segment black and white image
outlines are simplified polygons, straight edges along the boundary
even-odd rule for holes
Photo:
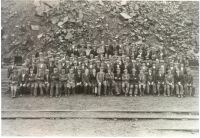
[[[148,1],[142,0],[138,1],[130,0],[1,0],[1,117],[2,124],[1,131],[1,136],[70,136],[117,137],[121,136],[128,137],[167,137],[172,136],[195,137],[199,136],[199,1]]]

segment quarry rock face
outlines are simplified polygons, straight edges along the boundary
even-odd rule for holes
[[[152,48],[159,46],[165,48],[172,55],[176,52],[186,55],[191,59],[198,58],[198,19],[198,2],[185,2],[181,1],[171,2],[160,2],[130,1],[105,1],[101,0],[97,1],[92,0],[84,1],[51,0],[31,0],[25,3],[25,1],[20,3],[16,0],[12,1],[3,0],[2,15],[2,50],[3,54],[7,54],[11,51],[16,51],[16,49],[25,55],[29,55],[31,52],[40,50],[45,51],[51,49],[56,51],[59,49],[66,50],[74,45],[80,45],[78,44],[86,45],[86,42],[90,42],[93,46],[95,40],[99,44],[103,41],[107,44],[108,40],[115,40],[119,45],[124,44],[132,44],[137,45],[144,44],[149,47]]]

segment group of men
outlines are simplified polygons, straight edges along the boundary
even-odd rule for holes
[[[51,97],[59,97],[62,95],[68,96],[72,94],[77,94],[81,93],[88,94],[92,94],[98,96],[105,95],[103,96],[112,95],[137,96],[152,95],[176,96],[181,98],[188,95],[190,96],[194,95],[193,78],[188,61],[183,55],[176,54],[176,56],[169,58],[165,49],[158,49],[154,50],[144,47],[142,44],[138,46],[116,45],[115,46],[110,43],[106,44],[103,41],[98,47],[92,46],[89,42],[85,45],[81,45],[79,49],[73,45],[66,51],[57,52],[53,51],[43,52],[39,52],[27,58],[21,68],[18,70],[14,63],[8,70],[8,75],[10,82],[11,97],[21,96],[24,94],[30,94],[35,96],[42,95],[47,95]]]

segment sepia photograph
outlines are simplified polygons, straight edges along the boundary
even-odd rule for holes
[[[94,137],[199,137],[199,0],[190,1],[146,0],[1,0],[1,125],[1,136],[36,136],[40,137],[49,136]]]

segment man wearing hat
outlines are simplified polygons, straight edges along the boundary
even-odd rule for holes
[[[54,92],[56,97],[60,96],[59,95],[59,75],[57,67],[54,67],[53,73],[51,74],[50,79],[51,83],[50,84],[50,97],[53,97],[54,96]],[[55,93],[54,91],[54,87],[56,90],[56,91]]]
[[[123,74],[122,75],[122,89],[126,97],[129,93],[129,86],[130,74],[129,76],[128,71],[129,70],[125,69]]]
[[[104,68],[102,66],[100,69],[100,72],[97,73],[97,78],[96,76],[98,87],[98,96],[102,95],[101,94],[101,88],[102,88],[105,77],[105,73],[103,71]],[[106,90],[105,89],[105,91],[106,91]],[[105,94],[105,93],[104,92],[104,94]]]

